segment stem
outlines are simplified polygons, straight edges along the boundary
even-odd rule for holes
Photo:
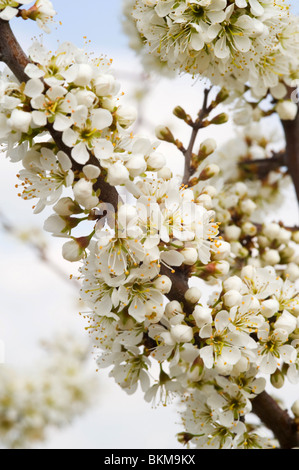
[[[294,419],[290,418],[287,412],[280,407],[274,399],[265,392],[263,392],[252,401],[253,411],[261,420],[274,434],[278,440],[282,449],[291,449],[299,446],[299,433]]]
[[[188,148],[183,150],[183,153],[185,157],[185,166],[184,171],[183,184],[187,185],[192,174],[191,160],[194,146],[199,130],[202,128],[203,120],[208,116],[212,109],[212,106],[208,107],[208,99],[211,88],[204,90],[204,99],[202,109],[199,111],[197,120],[192,124],[192,132]]]
[[[281,121],[284,129],[286,141],[286,164],[288,168],[289,172],[294,184],[295,189],[298,202],[299,204],[299,105],[298,108],[298,112],[295,120],[291,121]]]

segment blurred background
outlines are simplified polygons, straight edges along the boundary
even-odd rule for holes
[[[68,278],[71,273],[76,277],[77,266],[64,261],[61,255],[62,240],[49,237],[42,229],[44,220],[52,212],[45,210],[41,215],[32,215],[31,202],[26,202],[18,198],[16,188],[19,165],[10,163],[2,153],[0,159],[0,280],[0,338],[5,344],[5,363],[10,367],[29,374],[38,373],[37,363],[42,364],[43,359],[39,343],[41,339],[50,339],[58,333],[67,333],[84,342],[87,338],[84,320],[80,316],[79,289],[75,281]],[[122,85],[125,100],[136,105],[139,110],[138,132],[144,133],[153,138],[156,125],[168,125],[183,142],[188,138],[188,130],[172,116],[172,111],[176,105],[182,105],[192,115],[197,113],[201,102],[202,83],[186,76],[178,78],[146,77],[135,53],[128,47],[128,39],[122,29],[122,0],[88,0],[84,2],[80,0],[54,0],[53,4],[58,13],[51,35],[44,34],[42,40],[49,49],[55,50],[59,42],[70,41],[96,55],[104,54],[113,59],[113,68]],[[34,448],[65,449],[136,449],[140,448],[165,449],[181,448],[174,435],[181,430],[176,406],[152,408],[150,404],[146,403],[141,392],[128,396],[108,376],[109,371],[96,372],[96,364],[91,354],[87,365],[90,375],[95,377],[98,386],[93,395],[92,404],[83,415],[61,430],[53,429],[49,430],[46,441]],[[14,19],[12,23],[13,30],[26,52],[34,37],[41,37],[40,31],[33,22]],[[219,126],[220,131],[216,138],[220,144],[232,135],[231,125]],[[289,206],[285,217],[294,223],[298,212],[295,204]],[[172,166],[174,161],[173,149],[166,144],[161,144]],[[180,173],[183,165],[180,155],[175,154],[175,172]],[[298,389],[290,386],[289,397],[290,403],[299,397]],[[294,12],[299,13],[299,3],[293,0]],[[202,139],[209,135],[207,130]]]

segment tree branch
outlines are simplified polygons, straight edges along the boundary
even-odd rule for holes
[[[291,121],[281,121],[284,129],[286,141],[286,164],[288,168],[289,172],[294,184],[295,189],[298,202],[299,204],[299,105],[298,108],[298,112],[295,120]]]
[[[10,27],[9,23],[0,19],[0,60],[6,64],[20,82],[27,82],[29,78],[24,71],[24,70],[30,61],[20,46]],[[102,201],[112,204],[116,212],[118,206],[119,196],[116,188],[106,182],[103,176],[100,176],[94,186],[94,191],[101,190],[100,197]],[[67,154],[71,161],[73,170],[81,173],[83,166],[74,161],[71,155],[71,149],[65,145],[62,139],[62,134],[54,129],[52,124],[48,123],[46,127],[51,136],[59,149],[60,150]],[[90,158],[89,163],[100,167],[98,159],[90,153]]]
[[[196,121],[192,124],[190,124],[192,128],[192,132],[189,144],[187,149],[182,150],[185,157],[185,163],[183,180],[183,184],[187,185],[192,174],[192,169],[191,162],[193,150],[198,133],[202,126],[204,120],[209,114],[213,108],[213,106],[208,106],[208,99],[211,88],[204,90],[204,98],[203,105],[201,109],[198,114]]]
[[[263,392],[252,401],[253,411],[260,419],[273,433],[278,440],[282,449],[291,449],[299,446],[299,434],[297,426],[294,419],[290,418],[289,414],[278,405],[276,401],[265,392]]]

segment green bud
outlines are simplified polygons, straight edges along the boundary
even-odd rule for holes
[[[210,124],[219,125],[227,123],[229,119],[229,117],[227,113],[222,113],[216,116],[210,121],[207,122]]]
[[[227,89],[226,88],[222,88],[219,93],[218,93],[215,101],[219,104],[226,100],[229,96],[229,93]]]
[[[278,369],[275,371],[276,372],[272,374],[270,379],[272,386],[278,389],[282,388],[284,384],[284,376],[282,372]]]
[[[175,144],[175,139],[172,133],[168,127],[162,126],[158,126],[155,131],[156,137],[160,140]]]

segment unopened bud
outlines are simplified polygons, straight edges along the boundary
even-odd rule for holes
[[[184,257],[183,265],[184,264],[190,266],[194,265],[197,262],[198,258],[198,251],[194,248],[185,248],[181,253]]]
[[[170,292],[172,285],[170,278],[164,275],[162,275],[156,279],[154,283],[154,287],[160,291],[161,291],[162,294],[167,294]]]
[[[276,106],[276,110],[281,120],[294,120],[296,117],[298,111],[298,107],[296,103],[295,103],[290,100],[286,100],[281,102]]]
[[[186,301],[192,304],[196,304],[200,299],[202,294],[200,290],[196,287],[191,287],[186,291],[185,296]]]
[[[226,100],[229,96],[229,93],[227,89],[226,88],[222,88],[217,95],[215,100],[217,104],[219,104]]]
[[[226,307],[231,308],[235,306],[239,306],[241,303],[242,299],[242,295],[236,290],[229,290],[224,294],[223,299],[224,303]]]
[[[283,387],[284,383],[284,376],[280,370],[278,368],[271,376],[270,380],[273,387],[274,387],[277,389],[279,389]]]
[[[83,212],[82,208],[79,205],[76,201],[74,201],[69,197],[65,197],[63,198],[62,198],[55,204],[53,208],[56,213],[61,216],[70,216],[73,214],[78,214]]]
[[[168,127],[162,126],[158,126],[155,131],[156,137],[160,140],[172,143],[175,143],[175,139],[172,133]]]
[[[181,305],[178,301],[172,301],[168,303],[165,308],[165,315],[169,318],[170,318],[175,315],[180,314],[184,313],[183,312]]]
[[[177,106],[173,111],[173,114],[178,118],[183,120],[188,123],[192,123],[192,118],[191,120],[190,114],[189,116],[181,106]]]
[[[209,165],[208,165],[204,168],[199,177],[199,180],[204,181],[209,179],[219,174],[220,170],[219,166],[215,164],[211,164]]]
[[[299,418],[299,400],[296,400],[293,404],[291,408],[291,409],[293,413],[296,418]]]
[[[81,260],[84,255],[85,251],[85,250],[88,246],[90,242],[90,237],[82,237],[80,238],[74,239],[65,243],[62,248],[62,252],[63,258],[67,260],[67,261],[74,262]]]
[[[228,114],[226,113],[222,113],[216,116],[210,121],[208,121],[209,124],[218,125],[224,124],[228,122],[229,118]]]
[[[207,139],[201,143],[200,148],[200,152],[206,156],[206,157],[210,155],[216,150],[217,146],[217,144],[215,140],[211,138],[209,138]]]
[[[201,328],[206,325],[211,323],[212,321],[212,314],[211,316],[212,309],[198,305],[199,306],[196,306],[192,314],[198,328]]]
[[[187,343],[193,340],[193,329],[187,325],[181,325],[183,324],[179,325],[176,325],[172,328],[171,333],[171,335],[176,342],[179,343]]]
[[[223,282],[223,287],[226,292],[233,290],[236,291],[240,291],[243,285],[243,283],[241,279],[237,276],[236,275],[228,278]]]

